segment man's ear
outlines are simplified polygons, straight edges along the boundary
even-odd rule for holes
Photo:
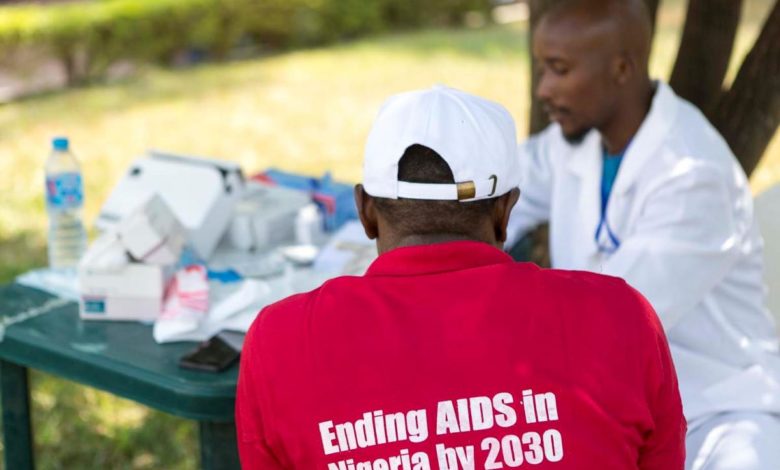
[[[617,55],[613,61],[613,76],[617,84],[622,85],[626,84],[634,73],[636,73],[636,64],[630,54],[624,52]]]
[[[518,188],[514,188],[509,192],[499,197],[495,205],[494,220],[494,225],[496,240],[501,243],[505,242],[507,238],[507,227],[512,210],[518,200],[520,195],[520,191]]]
[[[367,193],[365,191],[362,184],[357,184],[354,188],[354,196],[360,221],[368,238],[372,240],[376,239],[378,234],[378,225],[375,207],[373,198]]]

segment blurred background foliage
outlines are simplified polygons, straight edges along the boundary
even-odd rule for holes
[[[26,49],[35,49],[58,59],[67,73],[68,83],[75,84],[103,79],[109,66],[123,60],[137,60],[167,64],[184,51],[202,51],[217,59],[224,59],[239,43],[280,49],[293,46],[316,45],[369,33],[434,24],[453,25],[468,11],[487,11],[490,5],[487,0],[227,0],[105,0],[57,3],[46,6],[21,4],[0,9],[0,56],[14,57]]]
[[[43,165],[52,135],[67,134],[83,167],[86,189],[85,221],[89,224],[127,166],[148,147],[238,161],[249,174],[271,166],[316,176],[330,170],[338,180],[353,182],[360,180],[363,142],[378,107],[389,94],[442,82],[502,102],[515,118],[519,137],[527,134],[530,97],[527,12],[520,3],[503,17],[482,0],[93,0],[0,6],[0,88],[3,75],[23,76],[22,84],[58,76],[56,87],[23,96],[10,96],[0,107],[0,282],[10,282],[16,274],[45,264],[45,214],[43,200]],[[194,423],[145,408],[134,403],[40,373],[32,373],[33,414],[37,464],[40,469],[192,469],[198,466],[197,429]],[[680,41],[686,8],[685,0],[664,0],[659,10],[651,62],[652,76],[669,79]],[[729,84],[761,28],[773,0],[746,0],[726,80]],[[750,182],[756,192],[780,180],[780,138],[776,135]],[[116,66],[130,63],[130,73],[114,75]]]

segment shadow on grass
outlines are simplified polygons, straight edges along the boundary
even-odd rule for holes
[[[31,231],[26,231],[8,236],[4,236],[0,235],[0,283],[6,283],[12,281],[15,276],[34,268],[43,266],[47,263],[46,242],[42,234]]]
[[[36,468],[41,469],[81,468],[108,469],[197,469],[199,458],[196,423],[152,410],[127,400],[42,373],[34,371],[31,375],[31,389]],[[0,236],[0,283],[10,282],[16,275],[46,264],[46,248],[45,235],[34,232],[23,232],[7,237]]]
[[[421,31],[392,34],[361,41],[355,43],[355,47],[374,47],[422,56],[429,56],[441,53],[468,57],[483,60],[490,60],[509,56],[520,57],[527,57],[528,52],[527,43],[527,24],[523,23],[518,25],[492,26],[474,29],[430,29]]]
[[[263,64],[295,53],[316,53],[320,51],[379,50],[426,57],[438,54],[463,55],[482,60],[494,60],[509,56],[527,56],[527,41],[526,26],[522,24],[513,26],[489,26],[477,29],[445,28],[393,32],[309,48],[288,49],[271,52],[266,51],[257,56],[236,61],[207,63],[182,69],[172,68],[159,69],[153,66],[140,66],[136,75],[113,83],[94,84],[54,91],[48,91],[25,97],[1,106],[24,109],[25,105],[34,103],[45,108],[60,109],[64,106],[97,114],[117,109],[125,109],[130,101],[135,105],[151,102],[181,98],[191,99],[218,89],[233,89],[245,86],[255,86],[267,78]]]
[[[65,468],[156,469],[197,469],[199,459],[196,423],[152,410],[127,400],[42,373],[34,372],[31,379],[36,468],[44,469]]]

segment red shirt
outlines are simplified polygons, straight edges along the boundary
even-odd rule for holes
[[[523,465],[543,469],[647,469],[674,470],[683,468],[685,426],[676,378],[662,327],[649,304],[622,280],[590,273],[540,269],[532,264],[516,263],[501,251],[486,244],[466,241],[395,249],[379,257],[362,277],[339,277],[308,293],[294,296],[263,309],[247,335],[241,363],[236,412],[239,448],[244,469],[318,469],[353,470],[505,468]]]

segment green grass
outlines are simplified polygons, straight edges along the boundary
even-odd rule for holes
[[[35,458],[40,469],[189,469],[197,467],[199,455],[197,443],[197,428],[194,422],[185,421],[138,405],[108,394],[36,373],[32,375],[32,383],[34,408],[33,423],[36,441]]]
[[[380,103],[391,93],[442,82],[500,101],[511,111],[517,121],[519,135],[526,135],[528,105],[528,61],[525,24],[472,30],[435,30],[382,36],[334,46],[275,55],[244,62],[206,66],[185,70],[146,69],[138,78],[118,83],[51,94],[0,106],[0,281],[8,282],[14,275],[45,263],[45,217],[42,194],[43,166],[51,135],[68,134],[83,166],[86,185],[86,221],[91,222],[109,191],[131,161],[149,147],[210,156],[238,161],[248,173],[272,166],[316,175],[330,169],[339,180],[358,181],[364,139]],[[40,374],[33,374],[34,425],[36,429],[36,457],[40,468],[194,468],[199,460],[195,425],[112,396]],[[679,23],[684,14],[681,2],[667,2],[661,12],[651,65],[655,77],[668,77],[679,39]],[[732,75],[756,34],[769,1],[751,0],[747,8],[732,66]],[[757,191],[780,179],[780,138],[776,137],[751,182]]]
[[[274,165],[297,171],[319,173],[331,169],[338,178],[354,181],[359,178],[362,143],[376,110],[388,93],[445,82],[503,101],[521,118],[527,109],[525,36],[520,29],[498,28],[484,31],[435,31],[386,37],[323,49],[308,50],[228,65],[211,65],[185,71],[149,70],[141,78],[119,84],[77,90],[31,99],[0,107],[0,165],[4,199],[0,209],[0,240],[15,241],[16,250],[4,250],[1,260],[6,277],[41,261],[30,254],[42,248],[45,220],[42,198],[42,169],[50,135],[67,134],[83,166],[86,188],[86,220],[93,221],[99,206],[130,161],[150,147],[230,159],[239,162],[250,172]]]

